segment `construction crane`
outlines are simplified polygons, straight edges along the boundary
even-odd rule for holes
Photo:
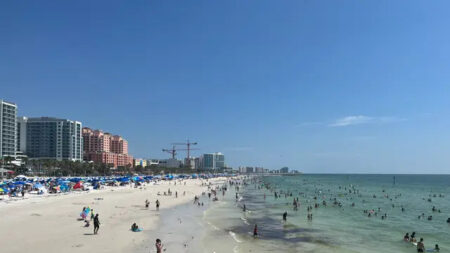
[[[189,148],[191,149],[187,150],[189,149],[184,149],[176,148],[176,145],[174,144],[171,149],[162,149],[162,151],[167,153],[171,154],[172,158],[172,159],[176,159],[176,156],[178,152],[176,151],[188,151],[188,155],[190,150],[198,150],[196,149]]]
[[[175,149],[175,145],[173,145],[172,149],[162,149],[163,152],[166,152],[172,155],[172,159],[175,159],[177,152],[176,147]]]
[[[175,146],[180,145],[186,145],[187,149],[186,147],[187,153],[187,157],[186,157],[188,161],[188,163],[189,163],[190,163],[190,159],[188,158],[191,158],[191,150],[197,150],[192,148],[191,149],[191,145],[196,145],[199,143],[195,142],[190,142],[188,139],[187,142],[179,143],[173,143],[171,144]],[[187,164],[189,165],[190,165],[190,164]]]

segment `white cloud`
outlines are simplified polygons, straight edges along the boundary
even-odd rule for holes
[[[362,115],[358,115],[354,116],[349,116],[338,119],[334,122],[330,124],[330,126],[335,127],[340,127],[354,125],[365,124],[369,123],[374,120],[374,119],[375,118]]]
[[[329,125],[329,126],[334,127],[341,127],[355,125],[368,124],[385,123],[389,123],[401,121],[404,121],[405,119],[393,117],[371,117],[363,115],[351,115],[353,116],[349,116],[338,119]]]

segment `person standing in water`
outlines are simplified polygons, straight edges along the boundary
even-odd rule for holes
[[[425,247],[423,242],[423,238],[420,238],[420,240],[417,244],[417,252],[425,252]]]
[[[160,239],[156,239],[156,245],[155,243],[156,251],[158,253],[162,253],[162,247],[163,249],[162,243]]]
[[[286,222],[287,220],[287,214],[286,210],[283,214],[283,221]]]
[[[100,222],[98,217],[99,215],[100,214],[96,214],[94,218],[94,234],[97,234],[100,226]]]
[[[256,238],[258,236],[257,225],[258,224],[255,224],[253,232],[253,236]]]

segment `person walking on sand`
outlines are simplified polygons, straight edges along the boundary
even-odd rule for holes
[[[156,200],[156,210],[159,210],[160,203],[159,200]]]
[[[160,239],[156,239],[156,245],[155,243],[156,251],[158,253],[162,253],[162,247],[163,249],[162,243]]]
[[[95,210],[91,209],[91,213],[90,220],[93,220],[95,218],[94,211]]]
[[[98,217],[99,215],[100,214],[96,214],[94,218],[94,234],[97,234],[100,226],[100,222]]]

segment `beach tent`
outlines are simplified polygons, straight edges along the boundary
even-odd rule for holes
[[[23,175],[18,175],[20,176],[16,176],[14,179],[14,181],[26,181],[28,178],[27,177]]]
[[[43,185],[39,183],[35,183],[33,186],[33,188],[37,188],[37,189],[45,187]]]
[[[76,189],[82,189],[83,185],[81,181],[80,181],[74,185],[73,187],[74,191]]]

